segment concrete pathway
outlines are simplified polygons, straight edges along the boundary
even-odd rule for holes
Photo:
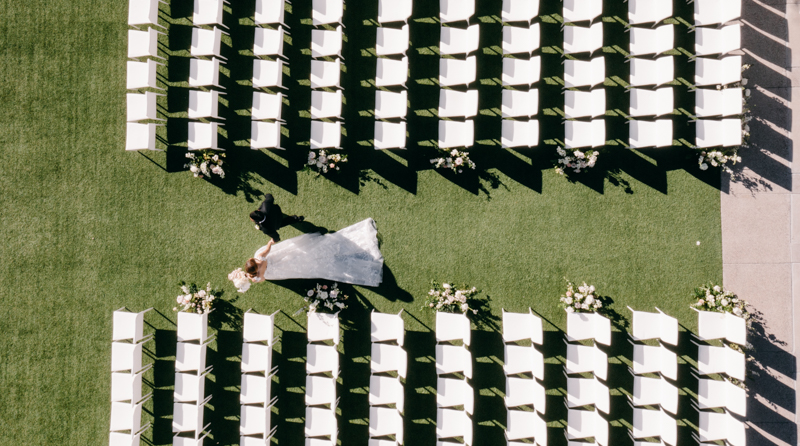
[[[745,0],[743,4],[742,42],[746,61],[755,65],[744,74],[750,81],[754,119],[751,123],[751,147],[742,151],[744,167],[736,171],[733,180],[724,177],[721,199],[723,267],[724,285],[752,303],[761,313],[763,322],[757,325],[759,335],[751,340],[755,348],[755,369],[760,376],[748,380],[750,395],[748,407],[748,445],[798,445],[798,405],[796,375],[800,339],[800,273],[800,163],[793,163],[793,147],[800,147],[800,20],[800,6],[796,0]]]

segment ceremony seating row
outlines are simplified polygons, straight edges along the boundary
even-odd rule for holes
[[[179,311],[177,321],[177,341],[175,367],[175,383],[173,395],[173,408],[172,431],[175,435],[173,439],[173,445],[177,446],[194,445],[202,444],[203,439],[210,433],[208,429],[211,424],[204,424],[204,413],[205,405],[211,401],[212,395],[205,397],[205,383],[206,375],[212,370],[212,366],[206,366],[207,347],[215,339],[214,335],[208,336],[208,313],[198,314]],[[181,436],[181,434],[191,433],[191,437]]]
[[[338,312],[333,314],[312,312],[307,312],[307,335],[308,339],[307,352],[305,405],[306,403],[305,436],[307,442],[323,443],[335,445],[338,437],[338,429],[336,417],[338,402],[336,387],[339,374],[339,354],[337,348],[340,341],[340,328]],[[325,343],[330,341],[333,345]]]
[[[502,94],[501,114],[503,118],[501,130],[501,147],[505,148],[518,147],[534,147],[539,145],[539,124],[537,119],[517,120],[521,118],[529,118],[538,114],[538,89],[530,87],[540,79],[541,63],[540,55],[533,58],[532,54],[540,45],[540,25],[528,23],[527,27],[511,26],[503,26],[503,41],[502,46],[504,55],[527,53],[529,59],[519,59],[503,58],[503,64],[502,81],[503,85],[519,87],[526,84],[529,90],[525,91],[503,89]],[[529,14],[538,12],[538,5],[535,6],[536,11],[526,10],[520,2],[514,2],[508,5],[527,12],[522,13],[514,18],[524,19],[527,23],[531,18]]]
[[[271,426],[271,416],[272,408],[277,401],[277,397],[271,398],[271,389],[272,379],[277,372],[277,367],[272,367],[272,350],[276,340],[274,333],[274,319],[277,312],[270,315],[262,315],[247,309],[243,317],[243,336],[241,370],[240,401],[240,444],[244,445],[253,444],[267,444],[275,434],[277,427]]]
[[[461,313],[454,313],[436,312],[436,346],[435,355],[437,378],[437,420],[436,431],[437,441],[458,437],[462,437],[465,444],[469,446],[473,445],[473,424],[471,416],[474,412],[474,391],[469,382],[472,378],[472,355],[468,348],[471,342],[471,333],[470,322],[466,315]],[[463,378],[456,376],[450,379],[442,375],[462,374]],[[463,407],[463,409],[457,409],[453,407]]]
[[[407,355],[403,349],[405,330],[401,312],[397,314],[390,314],[380,313],[373,310],[371,314],[371,337],[373,357],[370,363],[381,364],[376,366],[371,366],[369,393],[370,414],[369,423],[370,444],[385,446],[394,445],[402,445],[404,441],[403,416],[404,410],[404,388],[401,378],[405,378]],[[386,359],[390,358],[398,363],[396,367],[390,367]],[[393,348],[394,354],[380,346]],[[390,375],[392,371],[396,376]]]

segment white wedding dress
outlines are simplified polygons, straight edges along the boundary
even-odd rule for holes
[[[266,257],[267,267],[263,277],[267,280],[303,279],[325,279],[333,281],[368,286],[377,286],[382,282],[383,257],[378,246],[376,223],[371,217],[360,222],[333,233],[325,234],[315,233],[305,234],[274,244]]]

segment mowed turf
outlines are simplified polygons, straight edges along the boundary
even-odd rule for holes
[[[207,413],[214,444],[238,444],[238,397],[241,312],[251,307],[262,314],[282,310],[276,321],[284,336],[276,348],[277,441],[282,445],[303,445],[304,316],[293,313],[302,306],[302,292],[315,284],[314,280],[259,284],[239,295],[225,277],[268,240],[246,219],[265,193],[272,193],[286,213],[306,215],[307,223],[281,230],[283,239],[318,229],[336,230],[372,216],[377,221],[386,266],[384,283],[380,288],[346,287],[352,307],[343,313],[340,437],[342,445],[367,445],[369,368],[369,310],[405,313],[410,364],[406,390],[406,441],[433,445],[435,420],[434,315],[421,309],[432,279],[479,287],[491,310],[477,318],[473,337],[476,444],[502,444],[506,417],[499,312],[535,310],[546,322],[545,346],[550,444],[565,444],[562,376],[564,313],[556,305],[566,279],[593,283],[601,294],[612,297],[621,328],[630,317],[626,304],[643,311],[657,306],[690,329],[696,326],[687,302],[692,288],[708,280],[721,281],[719,198],[717,172],[700,172],[684,148],[630,152],[618,145],[605,148],[595,171],[573,183],[553,173],[554,144],[522,151],[499,148],[499,85],[491,79],[499,73],[500,56],[488,48],[499,45],[500,25],[487,10],[499,9],[498,2],[478,1],[484,51],[479,52],[481,113],[475,118],[478,142],[471,152],[479,171],[459,176],[430,170],[428,140],[436,137],[435,107],[438,87],[423,80],[437,74],[438,55],[423,50],[438,37],[434,3],[415,9],[412,34],[408,151],[375,152],[371,146],[374,58],[368,49],[374,42],[375,2],[348,2],[345,85],[345,146],[352,161],[331,180],[302,171],[308,137],[309,2],[296,1],[287,19],[292,27],[286,115],[285,151],[252,151],[247,148],[250,58],[247,51],[254,1],[239,3],[226,13],[232,35],[225,50],[231,61],[223,79],[228,92],[226,148],[231,166],[227,180],[207,182],[182,171],[189,22],[191,2],[175,2],[160,15],[171,36],[162,40],[162,54],[171,55],[159,81],[169,92],[158,104],[171,118],[158,134],[170,145],[167,153],[125,153],[126,2],[64,0],[16,2],[1,0],[0,79],[0,209],[0,444],[104,444],[109,423],[111,313],[122,305],[134,310],[155,307],[146,317],[157,339],[147,347],[157,367],[145,376],[156,391],[143,419],[155,424],[144,436],[156,444],[169,444],[175,332],[173,308],[180,279],[223,287],[226,301],[212,318],[219,334],[208,361],[215,366],[208,389],[214,396]],[[628,444],[624,420],[632,419],[623,394],[633,388],[626,367],[632,350],[620,332],[611,347],[612,442]],[[543,113],[563,106],[557,85],[542,93],[542,131],[545,139],[563,139],[559,115]],[[558,74],[560,55],[544,53],[545,73]],[[608,115],[611,135],[627,134],[622,117]],[[558,23],[543,26],[543,40],[559,41]],[[611,23],[605,31],[622,42],[621,25]],[[607,87],[613,102],[624,96],[621,85]],[[692,421],[686,396],[678,418]],[[621,63],[613,70],[625,70],[620,53],[605,53]],[[692,355],[686,335],[678,351]],[[679,435],[688,442],[689,427],[681,426]],[[560,2],[542,6],[555,14]],[[684,357],[680,374],[688,380]]]

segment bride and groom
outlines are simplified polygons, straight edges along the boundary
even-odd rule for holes
[[[305,218],[301,216],[284,216],[271,194],[267,194],[259,209],[251,213],[250,217],[258,229],[271,237],[269,242],[255,252],[254,256],[246,261],[244,271],[238,269],[230,274],[229,278],[242,293],[252,284],[266,280],[303,279],[325,279],[338,282],[369,286],[377,286],[382,282],[383,258],[378,245],[376,224],[372,217],[332,233],[322,234],[318,232],[305,234],[281,242],[277,230],[290,224],[302,222]]]

